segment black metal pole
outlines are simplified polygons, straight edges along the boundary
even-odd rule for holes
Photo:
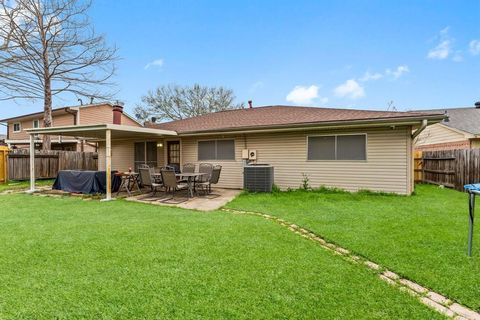
[[[471,192],[469,192],[469,225],[468,244],[468,256],[472,257],[472,249],[473,233],[474,219],[475,199],[475,194]]]

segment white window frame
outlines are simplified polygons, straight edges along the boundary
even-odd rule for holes
[[[21,124],[20,122],[17,122],[12,124],[12,129],[14,133],[17,133],[22,131]],[[18,123],[18,128],[20,129],[16,130],[15,129],[15,125],[17,125]]]
[[[236,139],[234,138],[224,138],[218,139],[212,138],[214,139],[207,139],[197,140],[197,160],[198,162],[203,161],[211,161],[232,162],[236,161]],[[214,141],[225,141],[226,140],[231,140],[233,141],[234,149],[234,155],[233,159],[206,159],[200,160],[199,157],[199,142]],[[217,143],[215,142],[215,157],[217,154]]]
[[[306,161],[311,162],[364,162],[368,162],[368,134],[366,133],[343,133],[339,134],[327,134],[307,135],[306,138],[306,153],[305,155]],[[340,136],[359,136],[364,134],[365,138],[365,159],[361,160],[338,160],[336,159],[337,155],[337,137]],[[308,158],[309,138],[312,137],[333,137],[331,136],[335,137],[335,159],[327,160],[318,159],[318,160]]]
[[[36,128],[40,128],[40,120],[36,119],[37,120],[33,120],[32,123],[32,128]],[[35,127],[35,123],[38,123],[38,125],[39,126]]]

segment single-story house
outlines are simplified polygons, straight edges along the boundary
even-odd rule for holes
[[[218,186],[225,188],[243,188],[243,166],[250,164],[269,164],[274,166],[274,182],[280,189],[297,188],[302,184],[302,179],[307,176],[311,187],[328,186],[353,191],[364,189],[409,195],[413,190],[413,139],[429,124],[437,123],[443,120],[444,113],[420,112],[400,112],[285,106],[267,106],[218,112],[191,118],[163,123],[147,123],[145,129],[121,125],[107,125],[30,129],[29,134],[49,134],[76,135],[99,139],[99,171],[108,169],[126,171],[143,163],[158,166],[208,162],[222,165],[222,173]]]
[[[441,122],[427,127],[415,140],[415,149],[426,151],[442,150],[463,149],[480,148],[480,103],[478,107],[470,107],[443,109],[427,110],[430,112],[444,113],[448,117]]]

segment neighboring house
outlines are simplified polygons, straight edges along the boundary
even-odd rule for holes
[[[98,124],[114,123],[114,113],[118,112],[117,123],[132,126],[142,126],[135,119],[123,112],[123,108],[107,102],[103,102],[94,104],[56,108],[52,110],[53,127],[64,126]],[[5,142],[12,148],[28,148],[29,144],[29,136],[25,129],[35,128],[39,128],[43,127],[43,112],[33,113],[0,120],[0,122],[7,124],[7,135]],[[81,137],[70,137],[52,136],[52,149],[57,150],[80,151],[96,151],[97,147],[96,143],[87,142]],[[35,141],[35,147],[41,150],[42,140],[42,135],[37,135]]]
[[[465,108],[437,109],[428,111],[433,112],[444,113],[448,118],[439,123],[429,126],[419,135],[415,141],[415,149],[427,151],[461,149],[480,148],[480,108],[474,107],[467,107]]]
[[[150,138],[137,139],[125,137],[128,133],[113,128],[112,134],[125,135],[124,139],[112,139],[112,169],[125,171],[142,163],[158,166],[172,164],[180,166],[186,163],[198,164],[204,162],[223,165],[219,187],[243,188],[243,168],[247,163],[273,164],[275,184],[282,189],[297,188],[302,184],[303,174],[308,175],[310,187],[328,186],[353,191],[364,189],[410,195],[413,190],[413,140],[415,135],[412,131],[419,128],[423,129],[426,123],[439,123],[444,117],[443,113],[417,112],[394,112],[284,106],[269,106],[218,112],[187,119],[157,124],[147,123]],[[105,142],[99,144],[99,170],[105,170]],[[158,134],[150,129],[158,129]]]

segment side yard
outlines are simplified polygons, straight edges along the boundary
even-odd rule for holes
[[[24,181],[26,180],[18,181],[12,180],[7,183],[3,184],[0,184],[0,192],[3,192],[9,190],[17,190],[15,191],[22,190],[27,190],[29,187],[29,181]],[[46,186],[50,186],[53,184],[54,180],[48,179],[44,179],[46,180],[38,180],[36,181],[36,185],[37,187]]]
[[[286,229],[257,217],[230,214],[223,212],[202,213],[195,211],[133,203],[120,200],[109,202],[88,201],[75,198],[49,198],[20,194],[0,196],[0,297],[0,319],[149,318],[245,318],[402,319],[442,319],[441,315],[429,309],[414,298],[380,280],[376,274],[360,266],[350,263]],[[243,196],[232,205],[254,202],[261,199],[257,196]]]
[[[410,197],[364,193],[360,192],[355,194],[328,190],[282,192],[270,194],[242,194],[227,206],[231,208],[266,213],[279,217],[315,232],[325,238],[372,260],[426,287],[430,288],[474,309],[480,310],[480,238],[477,226],[474,242],[474,257],[470,258],[466,255],[468,220],[467,196],[463,193],[430,185],[417,185],[416,194]]]

